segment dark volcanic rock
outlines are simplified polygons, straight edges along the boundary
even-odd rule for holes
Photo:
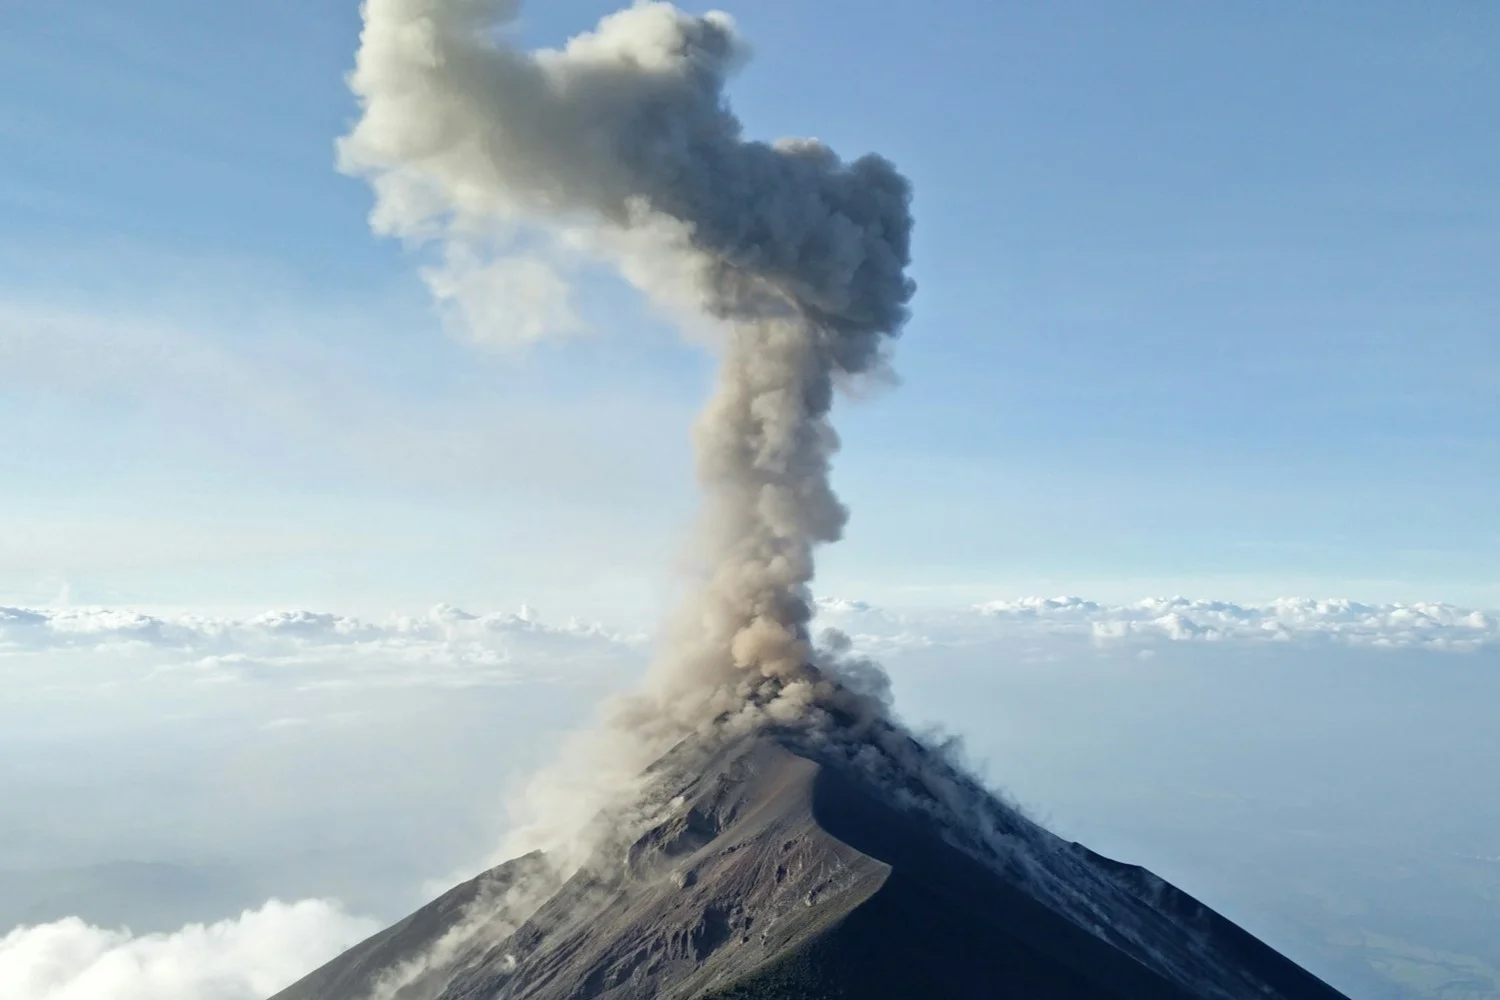
[[[705,754],[681,750],[658,766],[671,797],[668,818],[628,845],[601,849],[595,861],[559,885],[536,856],[513,861],[464,884],[277,995],[273,1000],[881,1000],[1011,997],[1065,1000],[1249,1000],[1336,1000],[1342,996],[1211,910],[1143,869],[1122,865],[1054,837],[989,798],[984,803],[1013,856],[987,855],[920,809],[891,805],[894,798],[854,768],[791,738],[759,736]]]

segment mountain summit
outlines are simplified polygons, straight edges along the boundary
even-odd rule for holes
[[[925,805],[920,789],[895,787],[846,755],[803,734],[764,732],[713,746],[681,745],[655,766],[661,806],[645,829],[602,844],[583,868],[563,878],[538,854],[511,861],[463,884],[276,995],[272,1000],[888,1000],[1022,997],[1037,1000],[1339,1000],[1343,996],[1196,900],[1145,870],[1109,860],[1043,830],[965,778],[952,785],[974,800],[960,804],[986,833],[984,845]],[[911,746],[937,767],[948,766],[914,741]]]

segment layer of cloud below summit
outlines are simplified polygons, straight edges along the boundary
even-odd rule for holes
[[[424,616],[394,618],[380,622],[305,610],[271,612],[252,618],[156,615],[102,608],[29,609],[0,607],[0,655],[62,650],[153,649],[175,653],[207,670],[224,670],[255,660],[293,665],[319,663],[319,650],[339,649],[339,660],[353,671],[382,659],[433,668],[428,679],[460,679],[444,669],[472,669],[471,680],[482,680],[489,668],[496,683],[516,678],[502,668],[538,667],[589,650],[607,659],[644,649],[649,639],[645,632],[615,630],[570,618],[561,624],[547,624],[530,611],[476,615],[441,605]],[[911,646],[957,645],[1041,635],[1087,637],[1097,642],[1150,641],[1340,642],[1356,646],[1465,650],[1500,644],[1500,614],[1442,603],[1372,604],[1346,600],[1286,598],[1259,605],[1177,597],[1111,605],[1073,597],[1030,597],[941,610],[896,611],[853,600],[825,599],[818,602],[818,624],[846,631],[869,652]]]

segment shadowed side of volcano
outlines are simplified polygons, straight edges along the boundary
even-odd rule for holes
[[[1040,901],[943,840],[925,819],[891,808],[843,771],[824,765],[813,784],[812,809],[820,830],[890,869],[878,890],[823,934],[740,983],[712,993],[716,1000],[793,997],[866,998],[1023,996],[1076,1000],[1113,1000],[1127,998],[1174,1000],[1194,996],[1117,948],[1048,908]]]
[[[894,808],[886,797],[842,767],[823,767],[814,786],[813,809],[821,830],[892,869],[881,890],[818,944],[832,973],[819,995],[865,997],[1018,995],[1053,998],[1197,997],[1338,1000],[1342,995],[1212,910],[1143,868],[1117,863],[1057,837],[994,800],[987,805],[1003,814],[1013,840],[1012,856],[980,862],[919,811]]]
[[[1017,838],[1017,858],[981,858],[925,811],[891,804],[891,796],[857,769],[790,740],[763,735],[714,749],[681,747],[657,766],[667,817],[637,838],[600,851],[591,863],[520,910],[507,886],[545,866],[529,857],[467,883],[283,992],[273,1000],[644,1000],[809,1000],[1008,997],[1102,1000],[1263,997],[1284,1000],[1337,1000],[1340,995],[1194,900],[1144,871],[1110,862],[1006,812]]]

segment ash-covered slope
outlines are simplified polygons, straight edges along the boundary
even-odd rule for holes
[[[272,1000],[550,1000],[674,998],[709,1000],[796,1000],[1019,997],[1089,1000],[1184,998],[1335,1000],[1341,995],[1192,898],[1140,868],[1117,864],[1047,833],[968,783],[964,792],[981,796],[985,845],[939,819],[918,790],[893,788],[830,746],[788,734],[761,734],[710,750],[682,746],[658,765],[666,817],[633,841],[603,847],[586,867],[561,883],[535,855],[509,863],[463,885],[282,992]]]

